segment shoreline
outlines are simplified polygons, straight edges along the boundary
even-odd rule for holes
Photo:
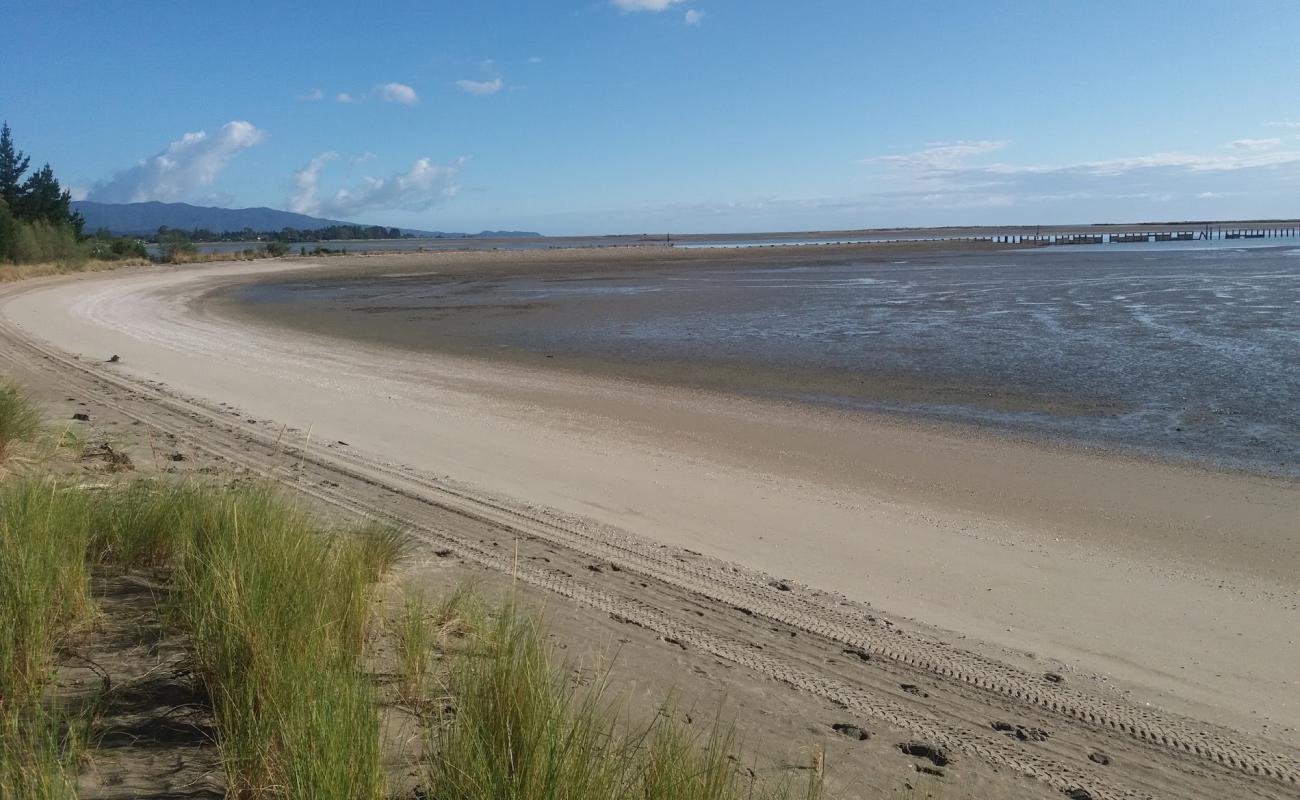
[[[121,370],[192,395],[231,402],[249,417],[311,428],[322,441],[338,438],[388,461],[443,475],[492,492],[801,581],[980,642],[981,650],[1025,664],[1048,658],[1110,692],[1120,687],[1142,700],[1254,731],[1266,716],[1269,734],[1293,742],[1300,712],[1275,700],[1294,691],[1295,642],[1276,638],[1294,622],[1298,555],[1292,533],[1298,489],[1288,482],[1172,467],[1138,459],[1049,450],[990,436],[954,436],[952,431],[844,420],[842,415],[795,414],[761,403],[531,372],[447,357],[420,357],[233,325],[216,315],[193,315],[189,303],[212,283],[303,266],[283,263],[144,272],[32,287],[3,303],[4,314],[43,340],[97,359],[101,350],[122,354]]]
[[[1167,412],[1157,394],[1152,405],[1118,395],[1077,393],[1060,388],[1008,383],[991,374],[923,373],[881,363],[857,372],[830,365],[731,354],[717,357],[676,353],[613,348],[530,344],[531,332],[568,326],[569,315],[587,312],[597,316],[637,309],[600,300],[551,307],[551,299],[511,301],[512,287],[501,293],[497,281],[521,281],[524,287],[557,286],[588,279],[627,279],[643,273],[657,291],[662,270],[722,270],[766,265],[800,268],[847,265],[885,266],[907,257],[972,256],[1016,250],[985,245],[959,248],[928,242],[875,251],[876,246],[845,246],[816,253],[781,247],[774,253],[683,251],[660,247],[625,250],[614,256],[584,250],[490,253],[373,255],[300,271],[289,269],[252,281],[214,288],[192,302],[197,313],[216,312],[254,325],[277,327],[289,335],[323,336],[411,353],[481,360],[488,363],[597,379],[637,382],[682,391],[703,391],[859,415],[881,422],[952,427],[957,435],[997,435],[1013,441],[1094,454],[1109,454],[1216,472],[1299,481],[1300,465],[1284,447],[1253,449],[1239,437],[1215,443],[1208,429],[1190,426],[1188,434],[1167,432],[1182,420],[1166,420],[1166,434],[1129,420]],[[421,297],[432,286],[446,286],[434,293],[433,305],[370,302],[372,284],[377,278],[394,279],[384,294],[409,290]],[[319,299],[286,303],[277,290],[283,285]],[[355,281],[368,291],[337,302],[328,297],[336,289],[347,290]],[[1286,442],[1285,434],[1260,435],[1265,441]]]
[[[1293,528],[1298,488],[1274,481],[1063,451],[909,425],[850,423],[836,414],[794,414],[771,403],[565,376],[450,357],[419,357],[195,314],[190,303],[213,285],[302,267],[264,262],[80,276],[0,288],[0,331],[8,364],[39,379],[67,410],[96,409],[136,438],[138,459],[156,458],[153,435],[219,469],[284,474],[289,485],[347,514],[395,521],[415,536],[438,575],[454,560],[505,586],[516,582],[567,622],[563,647],[601,640],[649,650],[622,674],[636,694],[688,688],[687,697],[727,697],[764,752],[780,755],[802,736],[826,745],[828,763],[869,797],[883,791],[878,776],[900,767],[898,743],[920,739],[960,754],[949,778],[973,797],[1032,797],[1084,787],[1094,796],[1285,797],[1300,780],[1300,709],[1295,708],[1295,613],[1300,604]],[[872,732],[872,742],[846,741],[837,731],[844,722]],[[1003,732],[1008,723],[1046,736],[1024,741]]]

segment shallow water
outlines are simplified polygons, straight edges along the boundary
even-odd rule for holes
[[[311,284],[278,283],[243,288],[237,297],[256,314],[408,346],[464,348],[566,357],[583,362],[798,401],[960,420],[1031,434],[1287,475],[1300,475],[1300,248],[1129,249],[1111,246],[1104,250],[1052,249],[985,254],[910,257],[889,263],[684,267],[622,272],[467,280],[407,274]]]

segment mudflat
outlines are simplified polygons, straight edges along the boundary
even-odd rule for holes
[[[692,552],[788,588],[809,587],[828,614],[837,602],[869,605],[962,657],[1032,676],[1050,673],[1101,705],[1236,730],[1276,757],[1281,776],[1295,769],[1300,709],[1295,663],[1300,663],[1300,486],[1292,479],[1201,468],[1015,438],[974,427],[808,405],[585,370],[557,369],[479,354],[415,350],[262,322],[205,297],[248,281],[350,270],[499,272],[593,268],[613,257],[622,268],[655,269],[666,259],[754,258],[639,249],[625,251],[435,254],[150,270],[21,287],[0,299],[0,313],[12,333],[97,363],[118,354],[114,375],[232,412],[262,427],[295,426],[320,448],[345,447],[396,473],[453,482],[467,492],[561,519],[592,541],[631,541]]]

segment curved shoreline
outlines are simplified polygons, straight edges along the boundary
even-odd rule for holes
[[[314,430],[381,457],[511,496],[835,591],[988,643],[990,651],[1020,660],[1059,659],[1083,675],[1098,675],[1150,701],[1246,728],[1271,715],[1270,734],[1293,741],[1300,711],[1277,700],[1296,694],[1292,665],[1300,658],[1294,640],[1297,557],[1294,527],[1298,488],[1283,482],[1190,470],[1128,459],[1047,450],[999,439],[873,421],[852,423],[842,415],[797,413],[771,404],[515,369],[448,357],[420,357],[270,330],[242,329],[212,314],[193,315],[188,303],[206,284],[303,264],[154,271],[28,287],[3,299],[3,313],[33,335],[74,353],[119,352],[124,370],[192,394],[233,403],[251,415]]]
[[[900,424],[939,424],[1088,452],[1112,453],[1216,470],[1300,480],[1300,430],[1291,421],[1293,379],[1277,361],[1286,353],[1262,348],[1254,368],[1231,368],[1220,351],[1251,340],[1227,323],[1179,339],[1109,292],[1196,291],[1197,279],[1235,281],[1233,270],[1186,275],[1167,258],[1140,286],[1125,276],[1107,291],[1105,282],[1133,265],[1100,256],[1070,262],[1078,280],[1014,253],[898,251],[886,256],[846,249],[839,255],[786,254],[764,258],[685,258],[664,249],[599,258],[553,253],[502,258],[372,257],[348,270],[295,271],[214,291],[200,302],[250,323],[435,356],[450,355],[554,372],[838,409]],[[1266,341],[1283,334],[1265,326],[1256,333]],[[1170,311],[1162,320],[1172,327],[1184,311]]]

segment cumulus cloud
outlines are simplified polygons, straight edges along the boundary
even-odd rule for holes
[[[1254,151],[1271,149],[1278,146],[1282,143],[1280,138],[1244,138],[1230,142],[1228,146],[1235,150],[1247,150]]]
[[[291,209],[299,213],[345,218],[374,210],[402,209],[416,211],[425,210],[459,193],[458,179],[466,159],[461,158],[448,164],[436,164],[427,158],[418,159],[407,170],[383,178],[365,177],[356,186],[337,189],[332,195],[321,197],[319,192],[321,172],[325,165],[337,157],[337,153],[325,152],[314,158],[292,176],[296,192],[288,201]]]
[[[318,101],[322,99],[324,95],[322,89],[316,88],[297,96],[297,99],[301,101]]]
[[[336,100],[340,103],[349,104],[362,102],[365,97],[356,96],[346,92],[341,92],[336,95]]]
[[[456,81],[456,85],[462,90],[470,94],[483,96],[495,94],[501,90],[504,85],[501,78],[496,78],[491,80],[479,81],[465,79]]]
[[[177,201],[208,189],[222,170],[240,153],[264,140],[265,133],[246,121],[229,121],[213,137],[202,131],[187,133],[156,155],[141,161],[135,166],[117,173],[112,179],[91,188],[86,199],[103,202]]]
[[[391,82],[377,87],[375,91],[378,97],[385,101],[406,105],[413,105],[419,102],[418,95],[412,87],[396,82]]]
[[[643,11],[656,12],[661,12],[676,4],[682,2],[682,0],[611,0],[612,5],[625,12],[639,12]]]
[[[288,202],[289,209],[297,213],[314,213],[317,209],[317,202],[316,197],[319,184],[320,172],[327,163],[338,158],[338,153],[331,151],[327,151],[316,156],[302,168],[293,174],[292,178],[296,191]]]
[[[706,12],[694,9],[690,9],[685,12],[684,19],[686,25],[691,26],[699,26],[702,22]]]
[[[369,151],[352,156],[349,160],[349,163],[354,166],[366,163],[378,157],[375,153]]]

